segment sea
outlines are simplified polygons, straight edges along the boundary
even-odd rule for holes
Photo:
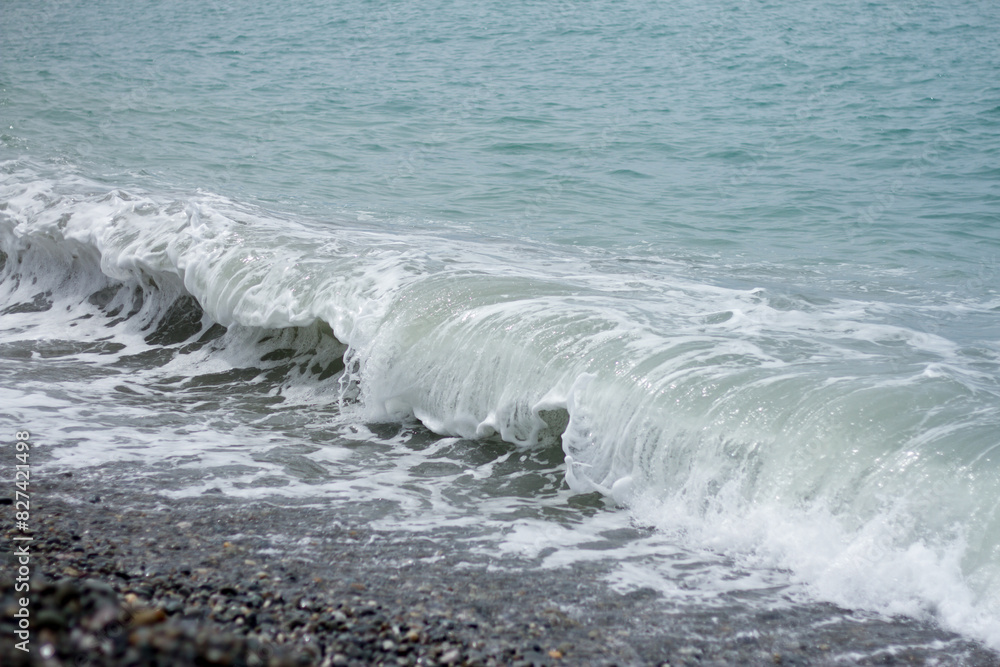
[[[376,529],[408,531],[460,548],[557,567],[580,561],[606,561],[608,584],[620,590],[650,587],[666,598],[704,606],[735,590],[761,608],[808,599],[870,614],[918,619],[1000,650],[1000,4],[990,0],[510,0],[292,0],[270,3],[242,0],[2,0],[0,27],[0,431],[31,432],[35,478],[67,471],[156,490],[172,504],[207,493],[344,508]]]

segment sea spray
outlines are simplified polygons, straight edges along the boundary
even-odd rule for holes
[[[418,420],[438,434],[480,440],[498,438],[525,448],[562,448],[566,480],[577,493],[599,492],[630,508],[635,518],[687,543],[728,553],[755,567],[784,568],[822,599],[892,613],[927,615],[998,645],[995,621],[1000,615],[1000,528],[995,503],[1000,487],[995,438],[1000,417],[995,357],[983,345],[963,343],[901,325],[908,305],[840,297],[817,302],[770,295],[765,289],[731,289],[692,281],[669,267],[636,276],[623,261],[596,269],[551,247],[546,269],[507,250],[438,236],[431,251],[424,235],[407,238],[341,221],[316,234],[308,221],[289,220],[211,194],[181,199],[104,188],[73,175],[42,177],[29,166],[7,163],[2,184],[5,207],[0,216],[7,318],[46,318],[55,303],[101,312],[113,327],[112,339],[139,360],[146,345],[170,351],[156,362],[173,371],[198,366],[250,369],[250,378],[281,378],[279,393],[291,394],[305,384],[371,422]],[[92,348],[124,359],[120,348]]]

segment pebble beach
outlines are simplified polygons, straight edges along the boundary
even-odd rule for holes
[[[13,567],[3,568],[2,663],[14,667],[193,665],[291,666],[296,665],[521,665],[963,665],[981,667],[1000,664],[1000,657],[980,645],[916,620],[877,618],[822,604],[808,604],[771,610],[747,607],[735,599],[713,611],[678,608],[649,588],[620,594],[604,583],[605,570],[599,563],[579,564],[563,569],[540,569],[528,559],[477,557],[442,540],[372,530],[343,521],[343,513],[266,501],[239,503],[214,492],[176,504],[163,496],[64,472],[37,485],[34,539],[31,546],[31,653],[13,650]],[[5,564],[14,561],[10,530],[5,533]],[[6,526],[12,509],[6,501],[1,510]]]

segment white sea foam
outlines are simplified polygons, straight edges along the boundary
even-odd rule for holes
[[[817,305],[755,289],[737,289],[693,281],[669,262],[637,275],[632,264],[610,258],[566,257],[556,248],[519,249],[415,232],[409,236],[345,221],[299,224],[207,194],[181,199],[103,189],[73,176],[42,177],[23,165],[7,164],[0,180],[0,241],[7,256],[5,304],[51,300],[48,310],[17,306],[4,315],[3,344],[83,342],[96,346],[64,353],[81,364],[111,369],[130,362],[138,379],[114,370],[101,377],[28,380],[8,397],[11,408],[56,414],[79,451],[56,456],[100,462],[159,455],[232,470],[221,484],[229,493],[250,495],[262,479],[282,469],[323,493],[379,497],[413,515],[413,525],[468,522],[468,516],[441,512],[463,479],[493,478],[496,460],[439,475],[423,497],[407,486],[411,475],[433,452],[405,453],[380,468],[342,449],[271,453],[282,445],[225,410],[167,421],[156,393],[180,392],[192,406],[225,399],[198,390],[200,380],[290,356],[299,363],[278,386],[285,408],[315,408],[319,422],[418,420],[436,433],[466,439],[500,438],[526,450],[562,447],[565,477],[574,493],[601,492],[677,543],[716,551],[763,570],[788,569],[790,579],[824,600],[887,612],[930,616],[1000,647],[1000,531],[994,503],[1000,493],[998,357],[991,341],[963,341],[917,328],[925,306],[839,295]],[[136,362],[173,304],[190,294],[204,310],[188,343],[217,321],[230,331],[180,351],[181,340],[161,360]],[[65,391],[98,406],[128,391],[147,400],[110,404],[116,421],[96,443],[74,424],[92,424],[89,408],[59,396]],[[110,327],[90,298],[103,288],[112,290],[110,307],[137,312]],[[346,371],[323,383],[305,370],[342,355]],[[569,532],[553,541],[566,560],[581,557]],[[257,418],[261,427],[284,418],[280,413]],[[295,485],[275,492],[304,493],[307,487]],[[623,582],[643,568],[631,563]],[[211,431],[211,448],[196,434]],[[963,304],[978,313],[990,304]]]

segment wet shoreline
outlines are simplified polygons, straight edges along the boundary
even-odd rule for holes
[[[233,499],[217,493],[180,501],[85,473],[63,473],[33,484],[32,605],[31,661],[13,647],[11,566],[3,568],[3,663],[11,665],[165,665],[186,663],[234,665],[740,665],[924,664],[985,666],[1000,664],[1000,656],[975,643],[922,621],[876,618],[820,603],[788,605],[768,610],[733,596],[711,607],[668,600],[651,588],[619,593],[606,583],[607,564],[597,561],[544,570],[532,559],[477,553],[441,534],[373,531],[337,507],[305,502]],[[12,530],[5,530],[3,562],[13,564]],[[13,526],[12,506],[1,507],[5,526]]]

